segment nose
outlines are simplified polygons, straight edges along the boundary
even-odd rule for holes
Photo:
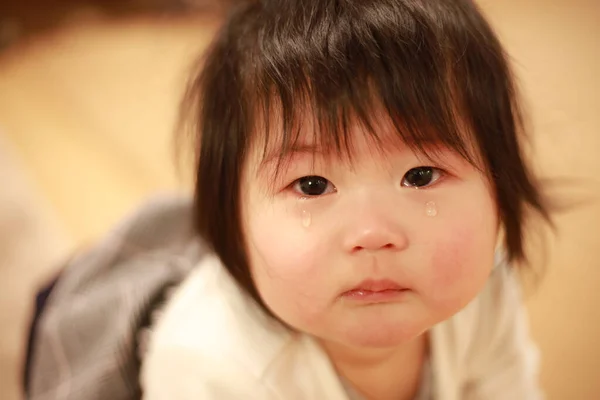
[[[350,253],[365,252],[390,251],[400,251],[405,249],[409,243],[408,237],[403,227],[397,222],[380,214],[379,216],[369,213],[369,215],[364,215],[357,218],[350,225],[346,233],[344,248]]]

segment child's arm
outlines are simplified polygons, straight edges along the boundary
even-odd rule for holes
[[[472,356],[473,362],[470,366],[470,378],[464,392],[464,399],[508,400],[531,399],[535,400],[543,398],[538,382],[538,351],[530,339],[526,312],[523,303],[519,285],[514,273],[508,267],[499,266],[494,273],[493,282],[482,304],[480,325],[481,339],[473,348]]]

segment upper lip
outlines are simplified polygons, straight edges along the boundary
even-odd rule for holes
[[[407,288],[403,287],[396,282],[390,279],[380,279],[376,280],[372,279],[366,279],[361,282],[357,285],[346,291],[345,293],[356,291],[361,291],[378,292],[390,290],[403,290]]]

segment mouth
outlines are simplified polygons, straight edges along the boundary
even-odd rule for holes
[[[392,302],[400,300],[410,290],[391,280],[365,280],[353,288],[341,294],[343,298],[357,302],[374,303]]]

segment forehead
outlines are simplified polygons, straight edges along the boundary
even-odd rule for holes
[[[278,169],[293,161],[295,154],[312,155],[314,159],[351,163],[357,158],[366,154],[376,157],[384,158],[392,153],[411,151],[420,157],[441,163],[441,156],[449,150],[457,154],[470,163],[474,164],[473,160],[480,159],[472,143],[476,142],[470,133],[466,131],[460,132],[459,140],[453,139],[427,126],[417,128],[408,126],[379,110],[366,119],[353,115],[345,120],[341,120],[336,124],[331,121],[323,121],[315,117],[315,113],[302,112],[302,118],[295,117],[292,121],[285,121],[280,113],[272,113],[268,120],[260,118],[250,138],[250,152],[249,163],[260,171],[266,167],[274,167]]]

